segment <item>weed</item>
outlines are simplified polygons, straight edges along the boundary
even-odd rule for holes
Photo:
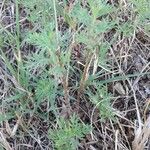
[[[108,94],[106,86],[104,86],[99,83],[100,84],[96,83],[94,84],[93,82],[93,84],[95,88],[96,93],[95,94],[90,91],[87,92],[89,96],[89,98],[94,105],[98,108],[101,118],[102,122],[103,121],[106,119],[112,119],[113,121],[114,117],[114,114],[113,109],[111,105],[111,96],[112,95]]]
[[[77,116],[73,115],[69,120],[65,120],[64,118],[61,118],[57,120],[57,125],[56,129],[52,130],[51,128],[49,131],[49,138],[53,140],[55,145],[54,147],[58,150],[66,149],[67,150],[76,150],[78,148],[79,144],[79,140],[82,140],[86,134],[88,134],[91,130],[89,126],[84,124],[84,123],[79,122],[79,118]]]

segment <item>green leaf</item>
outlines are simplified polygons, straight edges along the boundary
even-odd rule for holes
[[[107,63],[106,65],[107,61],[107,53],[110,45],[106,43],[101,43],[99,47],[99,64],[97,65],[101,65],[100,66],[102,65],[105,69],[106,67],[108,71],[110,69],[108,68],[107,67]]]
[[[35,95],[38,102],[39,103],[46,99],[48,99],[51,103],[52,104],[54,105],[56,93],[57,93],[57,85],[55,81],[51,78],[52,79],[47,78],[43,78],[39,80],[38,79],[36,86]]]
[[[4,116],[4,114],[0,114],[0,123],[4,121],[8,120],[14,117],[12,114],[8,113],[7,112]]]
[[[122,34],[126,37],[129,37],[133,35],[134,29],[134,25],[132,25],[132,22],[126,22],[122,24],[119,26],[119,27],[118,31],[124,33]]]
[[[11,64],[9,60],[6,56],[4,52],[0,49],[2,59],[3,59],[7,67],[12,75],[17,78],[17,72],[15,68],[14,70],[14,68]]]
[[[61,118],[57,119],[57,125],[58,123],[57,129],[54,130],[50,129],[49,132],[49,137],[54,143],[56,149],[59,150],[65,149],[66,150],[76,150],[78,146],[79,142],[78,140],[80,139],[81,140],[84,136],[90,132],[91,128],[90,126],[84,124],[79,122],[79,118],[75,115],[74,115],[68,120],[63,119],[65,118]]]
[[[111,98],[110,95],[108,93],[106,86],[104,86],[99,82],[95,82],[94,84],[93,82],[94,87],[95,87],[97,92],[93,94],[91,91],[89,91],[87,92],[92,103],[95,104],[98,109],[100,113],[100,116],[102,121],[106,119],[112,119],[114,118],[114,114],[113,109],[111,105],[111,100],[110,102]]]
[[[70,17],[71,15],[71,19],[72,17],[74,21],[75,19],[78,23],[82,23],[87,26],[90,24],[92,19],[90,15],[89,14],[88,10],[87,9],[82,7],[80,4],[81,3],[77,3],[74,7],[72,11],[71,12]]]
[[[25,68],[27,70],[31,71],[37,69],[43,69],[41,70],[45,69],[45,66],[49,64],[50,64],[50,58],[46,57],[45,54],[46,51],[45,50],[41,50],[37,51],[36,53],[34,53],[26,58],[28,59],[25,63],[24,69]]]
[[[104,20],[99,21],[95,22],[97,23],[95,26],[94,33],[99,34],[100,33],[104,33],[113,28],[115,23],[113,22],[107,21],[106,19]]]
[[[88,0],[88,2],[90,6],[92,13],[95,19],[104,15],[109,14],[109,13],[114,11],[113,7],[107,4],[106,3],[105,1],[101,0]]]

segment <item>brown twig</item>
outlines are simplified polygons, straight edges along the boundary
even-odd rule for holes
[[[80,99],[81,95],[84,90],[85,84],[88,78],[88,74],[92,59],[93,59],[93,53],[92,55],[89,51],[88,55],[84,69],[82,78],[81,79],[78,91],[77,96],[77,103],[76,108],[78,112],[79,109]]]

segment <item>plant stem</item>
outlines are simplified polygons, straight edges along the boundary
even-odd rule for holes
[[[80,97],[83,91],[84,91],[85,83],[86,82],[88,78],[88,74],[89,70],[93,57],[93,53],[90,53],[89,51],[88,55],[84,69],[82,78],[81,79],[78,91],[77,98],[77,106],[76,107],[78,112],[79,109]]]

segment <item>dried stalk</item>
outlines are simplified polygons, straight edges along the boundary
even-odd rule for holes
[[[143,128],[140,133],[137,132],[135,136],[135,138],[132,144],[132,146],[133,150],[144,150],[145,144],[150,136],[150,116],[149,116],[145,123]]]
[[[77,106],[76,107],[78,112],[79,108],[80,98],[82,93],[84,90],[85,84],[88,78],[89,73],[89,69],[93,58],[93,54],[89,53],[88,54],[88,55],[84,69],[82,78],[81,79],[78,91],[77,98]]]

